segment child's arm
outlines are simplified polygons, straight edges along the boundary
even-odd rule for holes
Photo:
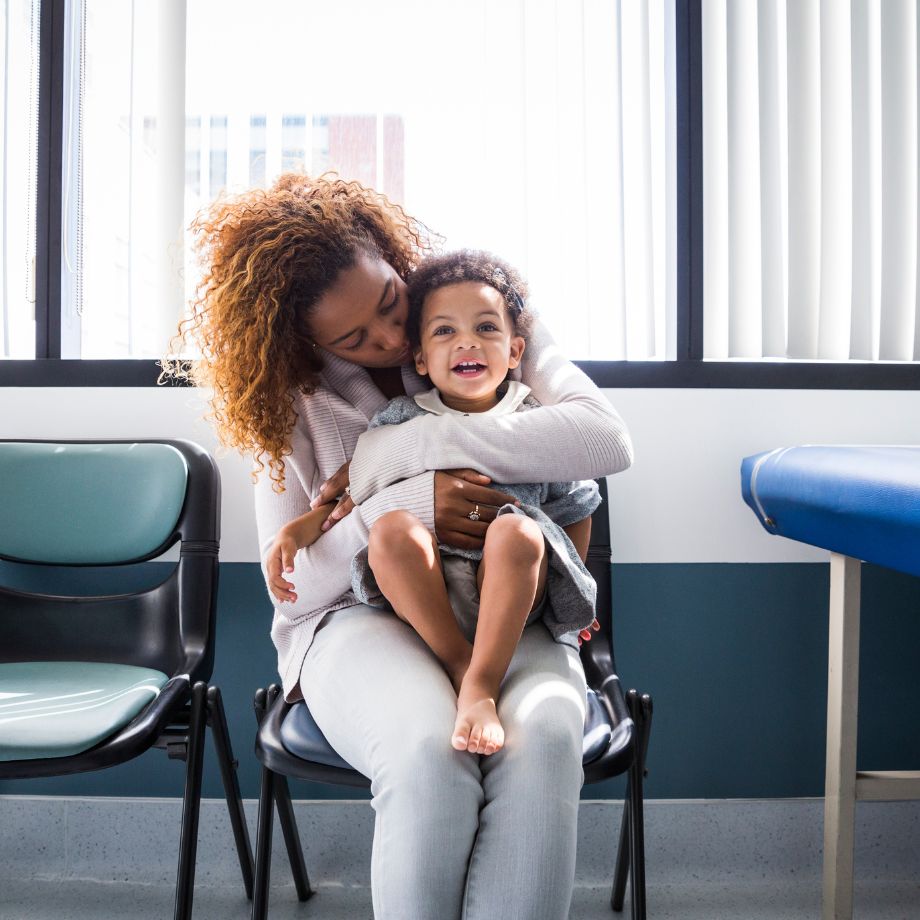
[[[586,561],[587,554],[590,542],[591,528],[592,520],[590,516],[581,520],[568,525],[562,528],[574,545],[582,562]]]
[[[585,519],[590,517],[601,503],[600,493],[596,482],[591,480],[576,482],[552,482],[544,485],[544,490],[541,495],[540,506],[542,511],[559,526],[564,529]]]
[[[285,580],[284,574],[294,572],[294,556],[299,549],[310,546],[317,541],[322,534],[322,524],[337,505],[333,501],[311,510],[282,526],[266,556],[266,566],[269,590],[281,602],[296,600],[291,584]]]

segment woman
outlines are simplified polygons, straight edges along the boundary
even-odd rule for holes
[[[217,201],[194,225],[206,271],[183,336],[200,347],[203,358],[191,372],[198,382],[213,389],[212,414],[223,442],[254,454],[257,466],[256,511],[265,576],[288,600],[274,600],[273,635],[286,699],[304,698],[325,736],[343,758],[371,779],[376,822],[372,861],[373,904],[377,920],[495,920],[560,920],[567,916],[573,887],[585,696],[585,678],[575,649],[554,642],[542,624],[526,629],[503,684],[499,713],[506,730],[505,748],[488,758],[454,750],[445,742],[456,715],[456,695],[444,670],[411,627],[386,612],[358,604],[350,589],[350,564],[377,519],[391,510],[408,509],[447,544],[479,548],[497,508],[513,498],[488,487],[488,481],[547,481],[590,478],[624,469],[631,461],[631,444],[622,422],[596,387],[558,352],[543,328],[535,327],[521,375],[543,407],[527,413],[457,420],[433,415],[366,433],[367,422],[391,397],[427,388],[412,367],[404,328],[407,311],[405,279],[431,246],[428,230],[376,192],[353,182],[288,174],[271,188]],[[296,554],[293,573],[264,563],[280,527],[345,491],[321,540]],[[510,459],[502,448],[507,442],[525,448]]]

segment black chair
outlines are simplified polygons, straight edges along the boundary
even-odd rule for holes
[[[598,584],[597,613],[600,629],[580,650],[589,688],[584,740],[585,783],[594,783],[628,772],[627,792],[621,826],[611,899],[612,910],[622,911],[628,877],[630,883],[632,920],[646,920],[643,809],[643,783],[652,712],[651,698],[631,690],[625,696],[616,669],[612,639],[610,565],[611,556],[606,481],[598,481],[604,501],[593,515],[591,540],[586,565]],[[306,901],[312,894],[286,779],[287,775],[318,782],[368,788],[370,780],[352,768],[335,753],[312,718],[305,703],[286,704],[277,686],[273,685],[255,694],[255,709],[259,727],[256,739],[256,754],[262,766],[252,918],[262,920],[267,916],[274,803],[277,809],[299,900]]]
[[[189,918],[192,908],[205,727],[212,729],[247,897],[253,896],[252,854],[220,691],[208,685],[214,660],[220,502],[219,474],[212,458],[201,447],[186,441],[0,441],[0,556],[10,572],[37,581],[33,571],[40,566],[111,567],[151,560],[179,541],[180,560],[162,583],[133,592],[95,596],[59,596],[0,584],[0,780],[90,772],[128,761],[154,746],[186,764],[184,801],[180,836],[175,918]]]

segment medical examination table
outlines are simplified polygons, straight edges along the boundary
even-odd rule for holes
[[[777,449],[746,458],[741,465],[743,497],[768,532],[831,550],[826,773],[825,796],[823,920],[849,920],[852,916],[855,802],[862,800],[886,801],[920,799],[920,771],[859,772],[856,765],[860,594],[860,559],[920,577],[920,447],[890,446],[803,446]]]

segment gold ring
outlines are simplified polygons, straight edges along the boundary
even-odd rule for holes
[[[479,507],[476,503],[474,510],[468,514],[468,518],[472,521],[476,521],[480,520],[481,514],[480,516]]]

